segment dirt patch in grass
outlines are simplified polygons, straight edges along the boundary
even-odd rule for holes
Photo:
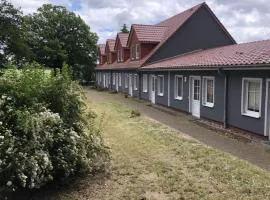
[[[119,103],[112,103],[106,102],[92,104],[93,108],[103,118],[104,136],[106,144],[111,148],[112,162],[109,176],[102,179],[102,181],[85,178],[84,182],[61,189],[55,193],[53,191],[46,199],[100,199],[104,200],[117,199],[157,199],[198,199],[202,200],[221,199],[270,199],[270,174],[267,172],[247,162],[199,143],[196,141],[185,137],[179,132],[142,115],[134,118],[130,118],[131,109]]]

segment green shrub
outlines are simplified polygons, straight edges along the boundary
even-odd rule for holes
[[[89,109],[85,103],[85,98],[81,88],[78,84],[70,79],[69,73],[66,67],[61,72],[53,72],[42,69],[38,64],[32,64],[31,66],[21,70],[13,69],[8,69],[0,79],[0,187],[2,190],[22,188],[30,189],[39,188],[53,180],[56,181],[66,178],[77,173],[94,173],[95,171],[103,169],[109,160],[108,150],[104,144],[99,129],[95,124],[95,119],[96,115]]]

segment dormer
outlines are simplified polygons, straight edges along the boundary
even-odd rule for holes
[[[135,24],[131,26],[131,28],[130,33],[128,38],[127,45],[130,49],[130,60],[133,61],[142,59],[150,53],[159,43],[163,38],[167,29],[167,27],[163,26],[147,25],[143,25]]]
[[[105,44],[100,44],[98,50],[98,57],[99,65],[102,65],[106,63],[107,59],[107,57],[105,51]]]
[[[117,61],[118,63],[123,62],[125,62],[128,58],[129,60],[130,53],[129,48],[127,46],[127,42],[129,33],[118,33],[116,39],[114,50],[116,51],[117,55]]]
[[[106,41],[105,52],[107,56],[107,63],[110,64],[114,63],[116,60],[116,51],[114,49],[115,44],[115,40],[111,39],[109,39]]]

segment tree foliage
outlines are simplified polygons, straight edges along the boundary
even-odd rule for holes
[[[30,51],[23,38],[22,21],[22,12],[16,8],[10,3],[5,0],[0,0],[0,67],[2,67],[8,62],[6,61],[12,60],[17,62],[21,62],[24,58],[29,56],[30,55]]]
[[[36,13],[24,17],[24,25],[25,37],[29,46],[30,46],[34,56],[33,60],[48,67],[55,68],[61,68],[64,62],[71,66],[76,77],[82,79],[89,79],[89,76],[94,68],[97,58],[97,42],[98,38],[96,34],[91,32],[89,27],[80,17],[69,11],[64,7],[60,6],[56,6],[49,4],[45,4],[40,8],[38,9]]]
[[[123,24],[123,25],[120,31],[123,33],[129,33],[129,32],[128,28],[126,24]]]

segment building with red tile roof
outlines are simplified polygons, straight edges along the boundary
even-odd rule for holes
[[[161,22],[151,25],[133,24],[129,33],[118,33],[115,40],[107,40],[105,45],[99,46],[99,56],[102,60],[96,69],[96,86],[125,93],[138,98],[150,101],[152,103],[170,107],[190,114],[197,119],[201,118],[222,124],[225,128],[233,127],[268,138],[270,138],[270,40],[260,41],[238,44],[229,33],[205,2],[197,5]],[[106,57],[107,62],[103,62]]]

